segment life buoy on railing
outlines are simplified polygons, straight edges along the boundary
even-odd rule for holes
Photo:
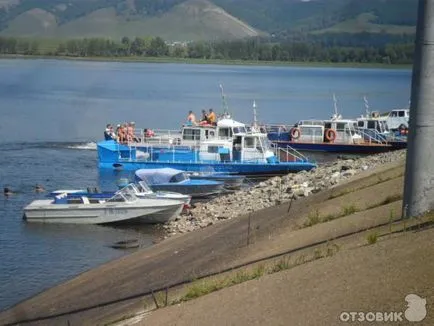
[[[296,140],[299,138],[300,138],[301,134],[301,130],[298,128],[292,128],[290,131],[291,139]]]
[[[333,129],[327,129],[325,133],[326,140],[330,141],[328,142],[333,142],[336,138],[336,131]]]

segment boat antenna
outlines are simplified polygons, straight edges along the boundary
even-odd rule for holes
[[[369,104],[367,99],[365,95],[363,98],[364,99],[364,103],[367,117],[369,117],[370,113],[369,108]]]
[[[253,127],[256,128],[257,128],[257,119],[256,102],[254,99],[253,104]]]
[[[334,118],[337,119],[340,117],[338,115],[337,100],[334,92],[333,94],[334,110]]]
[[[220,84],[221,93],[222,101],[223,115],[227,117],[231,117],[230,116],[226,99],[223,88],[222,84]]]

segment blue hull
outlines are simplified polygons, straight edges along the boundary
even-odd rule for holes
[[[345,144],[323,143],[307,143],[284,141],[274,141],[273,143],[281,148],[285,148],[288,146],[300,151],[315,151],[337,153],[365,154],[373,154],[387,152],[392,150],[397,149],[390,145],[380,144],[373,144],[369,145],[365,144]]]
[[[212,169],[217,172],[224,172],[245,175],[281,175],[304,170],[310,170],[316,167],[316,164],[308,162],[268,163],[270,164],[244,163],[197,163],[175,162],[149,162],[127,161],[119,161],[115,163],[106,163],[100,162],[99,167],[103,169],[118,169],[134,171],[140,169],[172,168],[189,172],[201,172]]]
[[[198,172],[211,171],[245,175],[262,175],[266,176],[281,175],[304,170],[310,170],[316,167],[315,163],[303,161],[293,162],[272,162],[268,163],[248,162],[197,162],[197,153],[190,150],[181,150],[171,151],[163,148],[159,149],[154,148],[147,159],[136,158],[137,153],[136,150],[124,145],[120,145],[113,142],[98,142],[98,150],[99,168],[104,169],[134,171],[140,169],[172,168],[189,172]]]

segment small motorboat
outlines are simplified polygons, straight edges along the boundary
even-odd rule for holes
[[[136,184],[126,181],[120,188],[128,187],[139,198],[166,199],[171,199],[176,200],[183,201],[185,205],[189,205],[191,200],[191,196],[184,194],[173,192],[163,191],[159,191],[155,192],[149,187],[145,181],[140,181]],[[62,193],[66,193],[70,197],[74,197],[87,196],[93,198],[109,198],[114,196],[115,192],[106,191],[102,192],[97,188],[88,187],[87,189],[57,190],[52,192],[47,196],[53,197]]]
[[[90,196],[71,196],[66,193],[62,193],[55,196],[54,199],[36,200],[24,208],[24,219],[28,222],[57,223],[90,224],[133,223],[163,223],[175,218],[179,215],[184,206],[184,201],[169,199],[138,198],[131,187],[127,186],[114,194],[112,198],[97,198]]]
[[[224,190],[224,184],[223,182],[204,179],[191,180],[184,171],[171,168],[161,168],[159,169],[140,169],[135,172],[135,175],[138,180],[145,181],[153,191],[173,191],[178,193],[190,195],[193,198],[197,198],[206,197],[219,194]]]
[[[219,181],[224,183],[224,188],[232,190],[235,189],[239,189],[245,180],[246,176],[226,173],[212,172],[189,172],[187,174],[190,179],[195,180],[204,180],[204,179],[208,180]]]

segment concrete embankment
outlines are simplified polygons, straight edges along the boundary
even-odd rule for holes
[[[16,323],[42,325],[57,325],[61,324],[80,325],[93,325],[102,324],[142,310],[144,299],[149,298],[150,292],[168,288],[170,296],[186,282],[214,273],[232,269],[255,260],[264,260],[286,254],[292,254],[352,235],[365,234],[366,230],[392,223],[400,214],[403,173],[403,151],[361,159],[370,161],[343,161],[327,167],[327,172],[322,177],[314,178],[316,185],[338,177],[345,180],[331,189],[319,192],[290,201],[278,194],[279,204],[255,211],[211,225],[198,231],[172,237],[156,245],[96,268],[30,299],[0,314],[0,324]],[[317,171],[286,177],[294,182],[297,178],[314,176],[322,170],[318,167]],[[356,171],[351,178],[344,176],[345,171]],[[303,187],[307,180],[296,181]],[[264,186],[260,186],[249,191],[262,190]],[[269,187],[273,187],[274,181],[270,180]],[[291,186],[291,191],[298,188]]]

